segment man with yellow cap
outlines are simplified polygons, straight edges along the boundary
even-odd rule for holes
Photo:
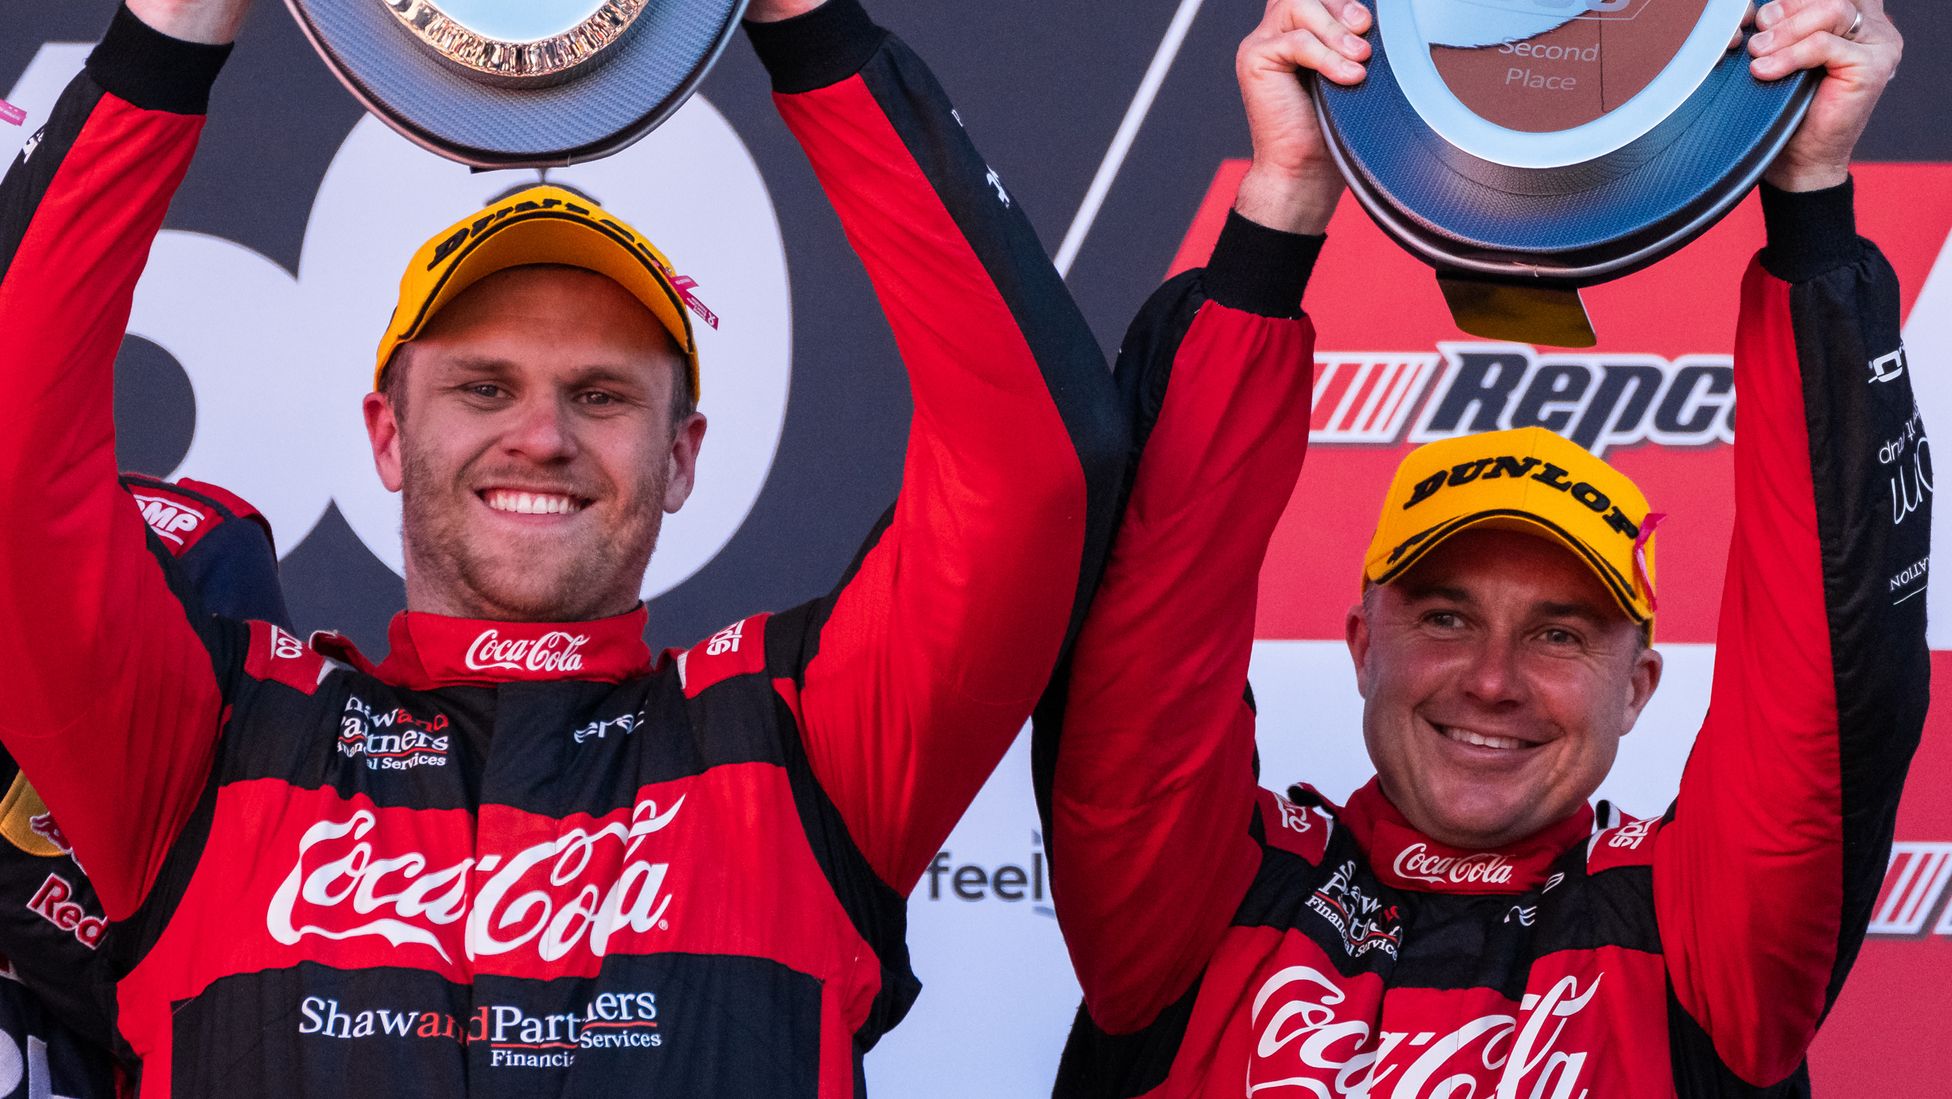
[[[1228,309],[1211,270],[1180,275],[1157,294],[1120,353],[1121,390],[1142,396],[1143,458],[1112,555],[1063,684],[1039,714],[1037,749],[1056,911],[1085,993],[1056,1091],[1068,1096],[1430,1099],[1809,1094],[1805,1052],[1853,961],[1883,876],[1904,773],[1923,726],[1928,669],[1922,606],[1930,519],[1890,463],[1924,461],[1891,268],[1852,228],[1849,153],[1897,59],[1898,37],[1877,0],[1777,0],[1760,8],[1750,67],[1763,80],[1823,68],[1810,112],[1764,180],[1768,243],[1744,281],[1734,366],[1743,409],[1734,450],[1735,524],[1720,620],[1711,705],[1672,807],[1640,821],[1589,803],[1658,682],[1656,528],[1672,501],[1650,501],[1616,468],[1538,425],[1434,442],[1406,455],[1384,497],[1346,628],[1375,778],[1338,807],[1308,787],[1258,789],[1248,669],[1260,566],[1303,462],[1313,333],[1295,306],[1341,188],[1295,70],[1347,84],[1363,79],[1370,8],[1352,0],[1275,0],[1238,55],[1255,155],[1222,242],[1254,234],[1290,274],[1289,293],[1261,301],[1261,336],[1220,346],[1210,336]],[[1305,728],[1273,735],[1346,738],[1352,730]]]
[[[403,497],[407,609],[392,622],[385,659],[371,660],[342,639],[184,611],[178,571],[152,554],[113,474],[112,366],[146,252],[193,151],[210,88],[244,13],[245,0],[130,0],[0,190],[0,361],[13,400],[0,444],[0,497],[17,523],[0,547],[0,654],[13,686],[0,728],[97,887],[118,957],[118,1035],[140,1059],[143,1096],[859,1096],[865,1054],[917,995],[904,941],[904,898],[1030,712],[1108,542],[1127,445],[1102,357],[1020,209],[1003,196],[927,69],[851,0],[753,0],[747,30],[799,139],[886,306],[917,407],[899,500],[835,592],[801,606],[732,623],[686,652],[652,656],[638,593],[662,521],[689,496],[706,428],[695,401],[715,364],[699,363],[688,283],[638,231],[579,194],[547,186],[518,191],[434,235],[409,263],[363,407],[379,477]]]

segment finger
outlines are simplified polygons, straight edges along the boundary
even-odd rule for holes
[[[1366,59],[1370,51],[1367,42],[1353,33],[1343,21],[1340,14],[1342,4],[1337,0],[1337,11],[1333,12],[1320,0],[1290,0],[1278,15],[1278,21],[1273,29],[1282,34],[1303,31],[1310,33],[1318,40],[1346,58],[1357,61]]]
[[[1348,0],[1343,4],[1338,16],[1341,22],[1351,31],[1359,35],[1367,33],[1373,21],[1369,8],[1359,0]]]
[[[1826,31],[1807,36],[1751,61],[1751,71],[1758,79],[1769,80],[1778,79],[1799,71],[1820,68],[1835,71],[1858,66],[1869,66],[1873,59],[1872,47],[1864,43],[1847,40]]]
[[[1726,48],[1731,51],[1738,49],[1742,45],[1743,37],[1743,31],[1753,26],[1755,22],[1757,11],[1756,5],[1752,1],[1747,7],[1738,28],[1732,33],[1731,38]]]
[[[1824,0],[1819,3],[1808,4],[1781,19],[1769,29],[1755,35],[1750,40],[1750,53],[1759,57],[1787,47],[1809,36],[1826,33],[1841,38],[1859,21],[1859,10],[1846,0]],[[1860,38],[1869,21],[1865,19],[1859,26]]]
[[[1310,30],[1296,30],[1256,42],[1249,50],[1248,64],[1253,67],[1286,71],[1301,69],[1315,72],[1337,84],[1354,85],[1366,77],[1366,68],[1325,44]]]
[[[1868,13],[1869,1],[1863,0],[1853,5],[1851,0],[1769,0],[1757,9],[1756,26],[1758,30],[1768,30],[1792,16],[1807,9],[1829,7],[1839,11],[1845,6],[1863,7]]]

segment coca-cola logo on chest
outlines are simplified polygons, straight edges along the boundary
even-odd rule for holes
[[[554,630],[535,638],[502,638],[497,628],[483,630],[471,643],[465,653],[465,664],[471,670],[502,670],[535,673],[574,673],[582,670],[583,662],[580,650],[589,642],[589,636]]]
[[[1584,984],[1577,974],[1560,977],[1541,992],[1526,992],[1516,1011],[1469,1014],[1391,1012],[1395,1029],[1381,1029],[1375,1024],[1384,1015],[1379,982],[1367,996],[1311,965],[1295,964],[1276,970],[1261,985],[1251,1006],[1252,1046],[1247,1074],[1247,1096],[1308,1096],[1317,1099],[1487,1099],[1523,1096],[1532,1099],[1586,1099],[1592,1094],[1586,1074],[1588,1056],[1568,1029],[1595,998],[1605,974],[1595,973]],[[1586,1039],[1593,1039],[1593,1022],[1584,1027]]]
[[[376,936],[397,947],[420,944],[452,965],[460,952],[471,960],[531,950],[543,962],[554,962],[577,951],[605,957],[613,937],[669,930],[668,861],[653,861],[646,847],[651,837],[670,826],[685,802],[682,796],[663,809],[651,799],[639,800],[630,812],[588,828],[572,828],[551,839],[523,848],[437,865],[408,838],[404,843],[385,833],[374,810],[358,810],[343,820],[320,820],[303,833],[293,865],[272,898],[265,919],[274,941],[290,946],[311,935],[337,941]]]
[[[1419,842],[1406,847],[1397,854],[1393,864],[1394,873],[1400,878],[1440,885],[1504,885],[1511,881],[1513,869],[1509,860],[1504,856],[1489,851],[1460,855],[1440,855],[1429,851],[1426,844]]]

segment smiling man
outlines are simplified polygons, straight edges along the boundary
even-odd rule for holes
[[[1255,155],[1210,266],[1167,283],[1134,326],[1119,357],[1120,389],[1139,400],[1144,451],[1113,553],[1062,686],[1039,715],[1037,747],[1055,906],[1085,993],[1056,1087],[1062,1097],[1614,1097],[1809,1094],[1804,1055],[1856,956],[1881,881],[1905,771],[1920,736],[1928,693],[1922,590],[1930,521],[1896,510],[1891,456],[1924,448],[1900,343],[1892,270],[1852,225],[1849,154],[1898,58],[1898,37],[1876,0],[1781,0],[1762,6],[1749,48],[1757,78],[1824,69],[1808,115],[1764,179],[1767,245],[1745,277],[1734,361],[1742,414],[1733,456],[1737,511],[1720,619],[1711,703],[1674,802],[1661,817],[1635,820],[1589,802],[1659,683],[1655,504],[1608,464],[1539,425],[1431,443],[1406,455],[1385,495],[1346,628],[1374,776],[1339,807],[1305,785],[1281,795],[1257,788],[1252,697],[1244,697],[1260,568],[1306,452],[1313,332],[1295,308],[1342,187],[1295,71],[1349,84],[1363,79],[1370,8],[1353,0],[1274,0],[1237,57]],[[1249,242],[1286,287],[1243,297],[1234,261]],[[1354,736],[1353,730],[1304,729],[1278,735]]]
[[[200,614],[174,563],[151,552],[113,472],[112,367],[146,252],[192,154],[211,86],[244,13],[244,0],[131,0],[0,190],[0,360],[13,398],[0,445],[0,498],[20,522],[0,547],[0,649],[13,685],[0,734],[57,816],[113,925],[120,1035],[141,1059],[143,1096],[858,1096],[864,1056],[917,995],[904,941],[904,897],[1030,713],[1109,538],[1127,444],[1102,358],[1020,209],[1004,200],[927,69],[850,0],[754,0],[748,32],[796,133],[885,305],[916,405],[900,497],[836,591],[802,606],[733,623],[686,652],[653,658],[638,593],[664,516],[685,504],[705,439],[701,365],[681,284],[654,245],[585,196],[545,185],[515,192],[432,236],[409,262],[363,409],[380,478],[403,495],[407,601],[377,662],[330,634],[306,643],[274,625]]]

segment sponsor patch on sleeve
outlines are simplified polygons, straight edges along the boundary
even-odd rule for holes
[[[1621,867],[1651,865],[1654,855],[1654,845],[1650,840],[1661,824],[1657,817],[1640,820],[1626,817],[1626,823],[1596,833],[1589,842],[1587,865],[1589,875]]]
[[[328,670],[327,659],[293,634],[274,624],[261,621],[250,621],[250,638],[245,671],[255,679],[279,682],[309,695],[314,693]]]
[[[182,556],[222,521],[222,516],[208,503],[165,484],[141,482],[130,484],[129,489],[146,523],[174,556]]]
[[[764,626],[769,614],[760,613],[727,626],[678,656],[677,668],[686,697],[695,697],[704,690],[734,676],[759,672],[765,668]]]
[[[1313,865],[1322,861],[1333,824],[1333,817],[1319,806],[1302,806],[1275,792],[1263,789],[1259,793],[1259,807],[1267,845],[1300,856]]]

